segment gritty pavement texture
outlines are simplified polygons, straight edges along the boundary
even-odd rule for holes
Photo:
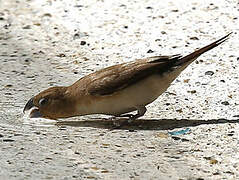
[[[119,180],[136,179],[184,180],[215,179],[239,179],[239,135],[238,114],[239,97],[238,93],[239,79],[239,25],[239,4],[237,0],[202,1],[192,0],[173,0],[156,1],[152,0],[122,1],[87,1],[49,0],[45,1],[29,0],[0,0],[0,113],[0,179],[101,179],[115,179]],[[200,57],[186,69],[163,95],[147,107],[148,111],[144,117],[121,129],[111,130],[113,122],[104,120],[102,115],[87,116],[65,119],[58,122],[41,119],[30,119],[23,115],[22,110],[27,100],[37,93],[51,86],[70,85],[81,77],[94,71],[111,65],[151,56],[162,55],[181,54],[185,55],[229,33],[233,32],[231,38],[225,43]]]

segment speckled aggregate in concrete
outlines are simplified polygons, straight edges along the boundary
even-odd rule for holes
[[[39,1],[35,0],[23,1],[8,0],[0,2],[0,97],[0,179],[235,179],[239,179],[238,134],[238,106],[239,98],[238,93],[239,33],[239,5],[236,0],[226,1],[198,1],[194,0],[162,1],[76,1],[59,0]],[[230,32],[234,32],[230,39],[220,46],[200,57],[185,70],[165,93],[149,106],[145,116],[131,125],[122,129],[110,131],[112,122],[97,119],[98,115],[67,119],[60,122],[27,119],[23,117],[22,110],[27,100],[32,96],[42,90],[55,85],[70,85],[84,75],[107,66],[140,58],[158,55],[186,54],[215,40]],[[190,133],[175,136],[168,133],[190,127]]]

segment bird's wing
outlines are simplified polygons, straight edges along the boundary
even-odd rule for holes
[[[87,76],[86,78],[89,78],[89,84],[87,85],[87,89],[88,93],[95,96],[104,95],[109,95],[114,93],[142,80],[146,78],[154,73],[162,73],[168,71],[175,63],[181,56],[179,55],[174,55],[172,56],[157,56],[139,60],[133,61],[134,62],[125,63],[109,67],[96,72]]]

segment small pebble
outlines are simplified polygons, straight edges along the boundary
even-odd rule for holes
[[[84,6],[82,5],[75,5],[74,7],[78,8],[82,8]]]
[[[221,104],[226,105],[230,105],[228,101],[223,101],[225,102],[221,102]]]
[[[184,111],[181,109],[177,109],[176,112],[182,113]]]
[[[211,76],[215,73],[212,71],[208,71],[204,73],[206,74],[204,75],[208,75]]]
[[[153,53],[154,51],[150,49],[146,52],[149,53]]]
[[[80,45],[85,45],[86,43],[86,41],[82,41],[81,40]]]
[[[5,29],[10,29],[8,28],[12,25],[10,24],[6,24],[2,27]]]
[[[188,83],[190,79],[186,79],[185,78],[184,83]]]
[[[56,56],[58,57],[65,57],[67,56],[63,53],[61,53]]]
[[[188,91],[189,93],[194,94],[196,93],[196,90],[191,90],[193,91]]]
[[[31,26],[29,25],[27,25],[22,28],[24,29],[31,29]]]
[[[157,134],[154,136],[161,138],[168,138],[170,136],[166,133],[161,133],[163,132]]]
[[[12,87],[14,86],[11,84],[7,84],[5,87],[7,88]]]
[[[172,136],[172,139],[176,140],[180,140],[181,138],[176,136]]]
[[[41,16],[45,17],[51,17],[53,16],[49,13],[46,13]]]
[[[199,38],[197,37],[190,37],[190,40],[199,40]]]
[[[73,36],[73,40],[79,39],[80,38],[80,34],[79,33],[75,33]]]
[[[15,140],[11,139],[3,139],[3,142],[13,142]]]
[[[41,24],[39,23],[34,23],[35,26],[41,26]]]
[[[210,162],[210,164],[217,164],[219,162],[215,159],[211,159]]]

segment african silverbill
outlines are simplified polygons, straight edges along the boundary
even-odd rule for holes
[[[186,56],[177,55],[165,56],[156,56],[120,64],[105,68],[83,77],[70,86],[51,87],[41,92],[29,100],[22,111],[31,110],[30,117],[40,117],[54,119],[93,114],[100,114],[113,115],[114,117],[123,116],[128,116],[130,121],[138,118],[144,115],[146,111],[146,106],[158,98],[170,85],[179,75],[182,71],[202,54],[216,47],[228,39],[228,38],[231,33],[218,40]],[[137,110],[137,114],[125,114]]]

